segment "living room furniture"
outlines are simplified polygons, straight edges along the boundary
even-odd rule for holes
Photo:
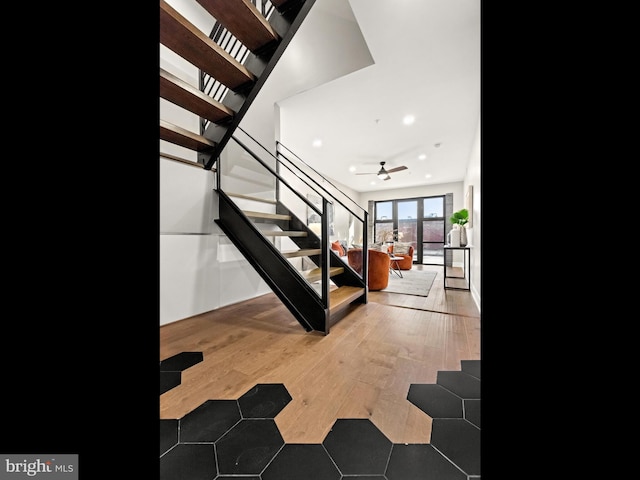
[[[398,262],[404,260],[404,258],[399,256],[394,256],[393,254],[389,254],[390,262],[390,273],[392,272],[396,274],[398,277],[403,278],[402,272],[399,266]]]
[[[401,260],[398,260],[398,266],[400,270],[411,270],[413,263],[414,248],[411,244],[408,253],[394,253],[394,246],[393,244],[389,246],[389,253],[393,254],[393,256],[397,257],[401,257]]]
[[[390,271],[390,256],[386,253],[379,250],[368,249],[368,263],[367,282],[369,291],[375,291],[384,289],[388,286]],[[358,273],[362,275],[363,249],[354,248],[347,251],[348,264]]]
[[[346,256],[346,252],[345,249],[339,241],[338,241],[331,242],[330,247],[333,250],[338,254],[338,256],[342,257]]]
[[[456,247],[445,245],[444,248],[444,289],[461,290],[470,290],[470,247]],[[450,252],[451,256],[451,265],[453,262],[453,252],[458,250],[463,251],[463,259],[462,276],[457,276],[447,275],[448,266],[447,257],[447,252]],[[448,283],[451,284],[451,279],[464,279],[465,287],[458,287],[448,286]],[[449,278],[449,282],[446,282]]]

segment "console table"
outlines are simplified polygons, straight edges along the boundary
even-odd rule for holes
[[[444,289],[461,290],[470,290],[470,251],[471,247],[467,246],[463,247],[456,247],[445,245],[444,248],[445,255],[444,260]],[[463,276],[455,276],[447,275],[447,251],[452,251],[452,256],[451,260],[453,264],[453,251],[458,250],[463,251]],[[464,279],[466,287],[455,287],[447,285],[447,279]]]

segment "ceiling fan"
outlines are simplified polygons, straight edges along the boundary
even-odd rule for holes
[[[377,175],[380,180],[388,180],[392,177],[388,174],[407,169],[407,166],[401,166],[386,170],[384,166],[386,162],[382,160],[380,163],[381,167],[379,171],[374,173],[375,172],[363,173],[356,173],[356,175],[368,175],[373,174]]]

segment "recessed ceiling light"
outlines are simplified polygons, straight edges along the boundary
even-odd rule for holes
[[[314,139],[312,143],[312,146],[316,148],[318,148],[322,146],[322,140],[320,139]]]
[[[424,154],[420,154],[418,157],[419,160],[425,160],[427,158],[426,154],[422,153]]]
[[[350,166],[349,169],[350,172],[354,172],[356,171],[356,167],[354,166]]]
[[[409,125],[413,124],[415,120],[415,116],[413,115],[405,115],[403,119],[403,124],[405,125]]]
[[[427,179],[432,177],[432,175],[430,174],[425,174],[425,178],[427,178]]]

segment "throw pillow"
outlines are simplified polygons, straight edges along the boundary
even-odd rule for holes
[[[394,244],[393,253],[399,255],[403,254],[409,254],[409,249],[411,245],[410,243],[401,243],[397,242]]]
[[[331,243],[331,248],[336,251],[339,255],[340,256],[345,256],[346,254],[344,250],[339,241],[335,241]]]

